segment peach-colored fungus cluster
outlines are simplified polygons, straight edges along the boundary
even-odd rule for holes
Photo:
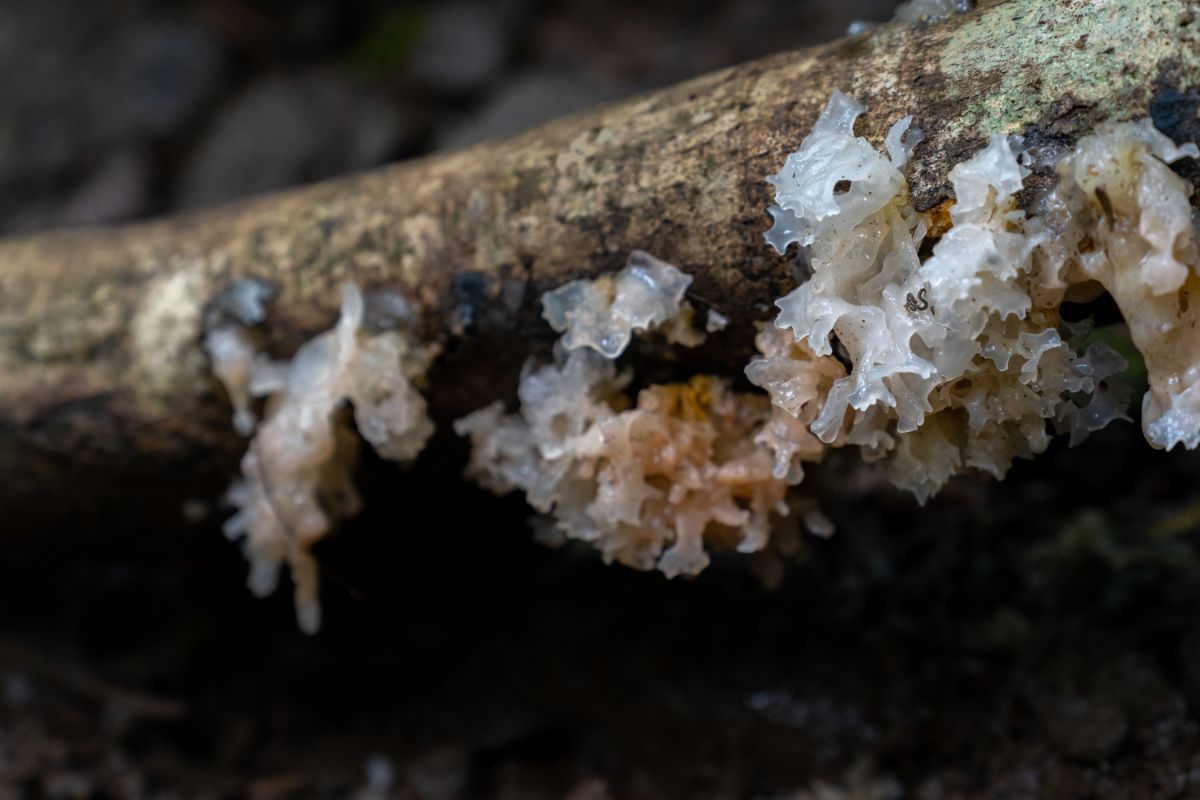
[[[591,281],[576,281],[543,297],[545,317],[562,332],[551,365],[527,364],[520,380],[518,413],[506,414],[498,402],[456,422],[456,431],[471,438],[473,446],[469,474],[494,492],[523,491],[530,504],[552,520],[552,536],[590,542],[608,559],[646,570],[656,567],[669,576],[697,573],[707,565],[706,543],[753,553],[767,546],[774,516],[789,513],[785,499],[789,483],[800,480],[800,469],[777,470],[771,453],[758,443],[778,426],[766,396],[734,392],[724,379],[700,375],[685,383],[650,386],[631,398],[626,390],[631,375],[618,370],[614,360],[626,349],[633,331],[664,330],[676,341],[699,338],[678,325],[690,276],[643,253],[635,253],[623,271]],[[824,448],[813,438],[810,448],[797,448],[796,457],[818,458]]]

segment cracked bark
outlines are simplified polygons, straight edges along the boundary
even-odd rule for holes
[[[946,171],[983,144],[988,131],[1018,132],[1048,144],[1067,144],[1102,120],[1150,116],[1177,140],[1199,138],[1200,6],[1193,0],[1116,0],[1103,4],[1072,0],[1006,0],[933,26],[887,25],[867,35],[745,64],[538,128],[521,136],[186,216],[115,228],[47,233],[0,243],[0,471],[6,489],[0,498],[11,531],[98,515],[170,517],[186,495],[217,491],[241,446],[230,428],[228,407],[199,349],[204,303],[235,279],[256,275],[280,287],[268,327],[271,348],[282,356],[333,321],[342,281],[400,289],[425,313],[426,335],[444,342],[444,354],[430,376],[431,406],[439,424],[510,393],[521,361],[546,347],[552,335],[539,318],[539,294],[568,279],[618,268],[632,249],[645,249],[695,275],[692,300],[729,316],[732,325],[694,353],[640,352],[649,370],[737,372],[750,353],[752,324],[772,315],[772,302],[794,286],[790,262],[762,245],[770,188],[763,181],[800,142],[835,87],[851,94],[870,107],[858,130],[877,143],[893,120],[911,113],[928,138],[916,151],[910,187],[918,208],[931,208],[947,199]]]

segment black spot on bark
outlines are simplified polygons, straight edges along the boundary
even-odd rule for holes
[[[1156,127],[1178,144],[1197,141],[1200,137],[1200,93],[1193,91],[1184,91],[1174,88],[1165,88],[1156,92],[1150,101],[1149,114]]]
[[[1149,101],[1148,113],[1156,128],[1172,139],[1175,143],[1200,142],[1200,93],[1195,86],[1185,84],[1183,78],[1186,73],[1182,65],[1175,59],[1166,59],[1161,63],[1153,86],[1154,92]],[[1176,172],[1195,183],[1200,182],[1200,163],[1195,159],[1182,159],[1171,166]]]
[[[453,291],[458,316],[464,330],[470,332],[474,331],[477,316],[481,308],[486,305],[494,279],[488,274],[475,271],[459,272],[454,278]]]
[[[1148,113],[1158,129],[1170,137],[1178,144],[1196,140],[1200,135],[1200,92],[1189,82],[1190,72],[1177,58],[1168,58],[1159,63],[1156,77],[1153,84],[1153,94],[1149,100]]]

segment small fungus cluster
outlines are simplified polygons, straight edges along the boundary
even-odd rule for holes
[[[251,566],[248,586],[259,597],[274,592],[282,564],[288,564],[294,586],[298,622],[303,631],[314,633],[321,625],[318,565],[310,549],[342,520],[358,512],[360,501],[352,480],[361,436],[384,458],[402,462],[416,458],[433,430],[424,399],[416,388],[437,350],[417,344],[403,328],[405,305],[397,295],[381,296],[372,306],[380,318],[367,325],[367,305],[360,290],[352,285],[343,286],[341,316],[335,328],[306,342],[289,362],[276,362],[256,352],[244,326],[263,321],[266,290],[260,282],[239,282],[214,304],[219,316],[204,341],[215,371],[235,404],[235,424],[241,433],[253,436],[241,463],[242,478],[229,490],[228,499],[238,510],[223,526],[227,537],[240,540]],[[251,398],[266,398],[264,419],[257,423],[250,409]]]
[[[693,344],[703,337],[689,328],[690,310],[682,299],[691,277],[645,253],[635,252],[626,267],[614,276],[571,282],[543,297],[544,318],[561,334],[550,365],[527,364],[520,379],[518,413],[506,414],[501,401],[457,421],[456,430],[474,445],[468,474],[496,493],[520,489],[532,507],[553,519],[550,539],[573,539],[592,543],[605,558],[643,569],[657,568],[669,576],[698,573],[709,563],[705,543],[751,552],[761,551],[769,541],[773,515],[787,513],[788,475],[776,473],[770,453],[757,442],[771,432],[772,412],[765,396],[733,391],[725,380],[703,374],[684,383],[648,386],[632,398],[626,390],[632,375],[618,370],[614,360],[627,348],[633,331],[657,330],[673,341]]]

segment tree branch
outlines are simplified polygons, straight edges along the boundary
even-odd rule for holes
[[[751,350],[751,324],[772,315],[772,302],[794,286],[789,263],[763,246],[768,190],[764,180],[800,142],[835,87],[852,94],[870,107],[858,130],[876,142],[899,116],[913,114],[926,135],[913,163],[910,187],[918,208],[930,208],[947,199],[946,170],[983,145],[987,131],[1021,133],[1047,143],[1068,143],[1101,120],[1154,116],[1174,137],[1197,137],[1194,90],[1200,86],[1197,6],[1188,0],[1116,0],[1102,4],[1071,0],[1007,0],[929,27],[884,26],[868,35],[749,63],[538,128],[521,136],[182,217],[107,229],[47,233],[0,243],[0,462],[10,527],[27,515],[46,522],[45,497],[72,496],[63,515],[108,509],[114,480],[145,480],[174,501],[226,468],[240,445],[229,426],[229,413],[200,347],[204,304],[232,281],[253,275],[280,287],[269,327],[273,348],[285,353],[333,320],[342,281],[398,288],[425,312],[427,336],[445,342],[445,354],[431,377],[432,409],[441,423],[510,392],[519,363],[553,336],[539,318],[538,296],[567,279],[618,268],[632,249],[644,249],[694,275],[693,300],[729,316],[733,325],[693,357],[695,367],[724,373],[739,369]],[[84,481],[93,481],[104,500],[80,500]]]

